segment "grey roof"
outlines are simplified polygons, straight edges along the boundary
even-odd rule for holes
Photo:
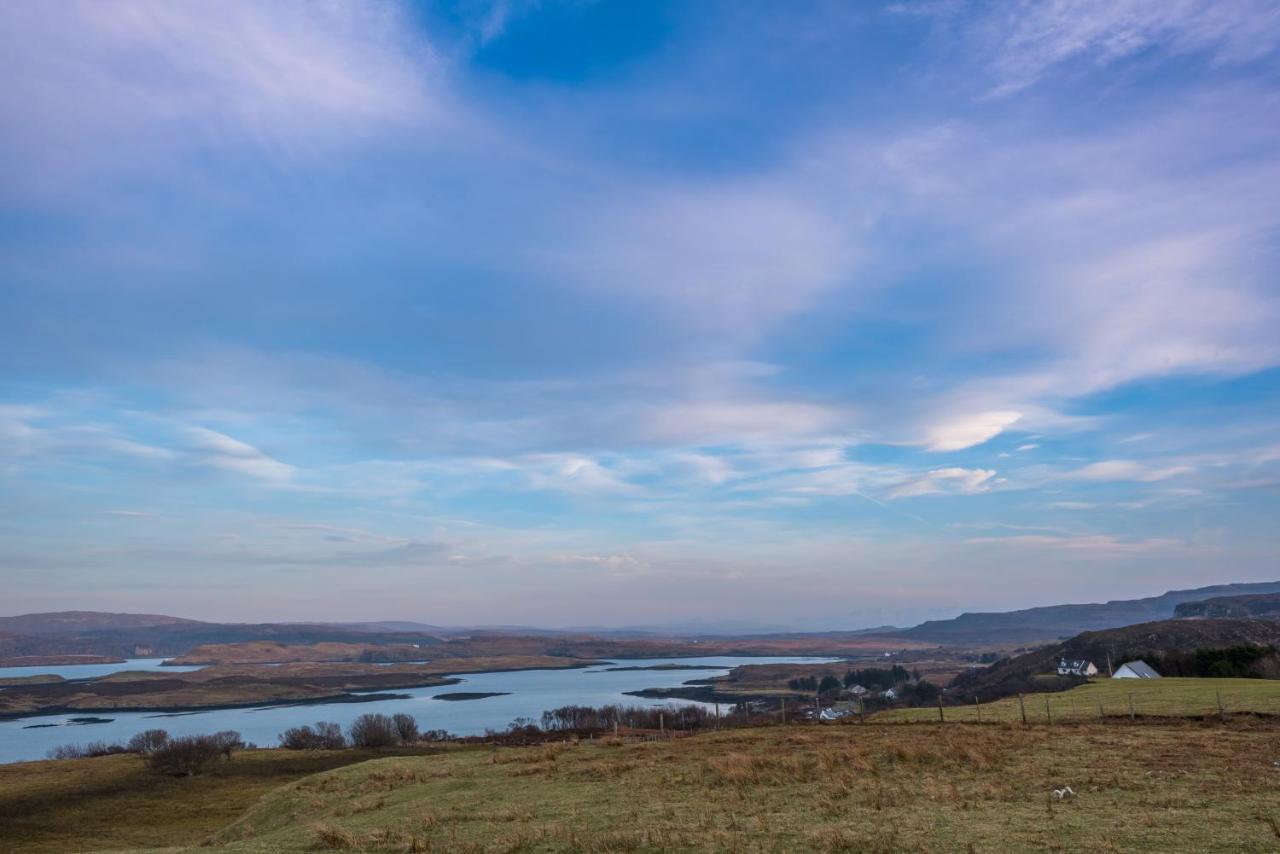
[[[1152,667],[1142,660],[1135,660],[1122,664],[1116,671],[1127,668],[1140,678],[1161,678],[1159,673],[1155,671]]]

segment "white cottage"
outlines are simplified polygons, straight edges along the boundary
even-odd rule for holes
[[[1094,663],[1090,661],[1082,659],[1078,660],[1071,660],[1063,658],[1059,660],[1057,671],[1058,675],[1069,676],[1083,676],[1087,677],[1097,675],[1098,669]]]

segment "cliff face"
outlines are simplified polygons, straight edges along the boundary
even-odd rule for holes
[[[1175,608],[1175,616],[1179,618],[1246,618],[1280,620],[1280,593],[1262,593],[1251,595],[1213,597],[1199,601],[1182,603]]]
[[[1130,600],[1118,600],[1100,603],[1054,605],[1001,613],[967,613],[953,619],[930,621],[896,634],[916,640],[961,643],[1046,641],[1075,636],[1080,633],[1173,618],[1178,605],[1221,597],[1244,598],[1261,594],[1280,594],[1280,582],[1218,585],[1190,590],[1170,591],[1159,596]]]

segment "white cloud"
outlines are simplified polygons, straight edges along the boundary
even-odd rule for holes
[[[57,162],[56,174],[67,176],[98,162],[118,167],[126,157],[133,165],[155,167],[157,154],[170,148],[217,147],[228,141],[253,144],[272,154],[301,151],[333,141],[356,138],[375,127],[442,122],[446,110],[440,84],[441,69],[428,44],[413,34],[400,3],[327,3],[286,0],[266,4],[242,0],[172,3],[156,0],[113,3],[72,0],[55,4],[0,4],[0,107],[9,144],[21,144],[26,162]]]
[[[985,443],[1019,421],[1023,417],[1021,412],[1009,410],[999,410],[976,413],[947,419],[930,429],[924,440],[929,450],[942,452],[960,450]]]
[[[615,192],[606,203],[594,205],[589,219],[576,223],[566,248],[543,253],[551,267],[587,288],[621,293],[659,307],[670,319],[698,330],[711,330],[731,340],[748,341],[786,318],[811,307],[817,297],[846,281],[859,253],[836,212],[825,209],[783,169],[781,180],[758,182],[748,180],[712,188],[674,187],[661,190],[634,189],[624,207],[614,207]]]
[[[537,489],[546,489],[586,494],[609,493],[627,493],[636,491],[637,487],[627,482],[615,472],[590,457],[572,453],[528,455],[508,462],[524,474],[531,486]]]
[[[1238,64],[1256,61],[1273,53],[1280,41],[1280,9],[1267,0],[1056,0],[1052,2],[1026,1],[998,5],[996,14],[981,24],[983,36],[989,43],[992,67],[1000,81],[991,94],[1008,95],[1033,84],[1055,66],[1080,58],[1100,67],[1145,53],[1171,55],[1206,53],[1218,64]]]
[[[889,494],[889,498],[902,498],[933,494],[951,493],[972,494],[988,490],[996,472],[988,469],[968,469],[957,467],[949,467],[928,472],[905,482],[892,489]]]
[[[664,443],[703,445],[790,441],[822,434],[839,429],[843,414],[831,407],[802,402],[739,399],[734,400],[671,401],[644,408],[638,413],[639,422],[636,426],[641,434],[649,439]]]
[[[242,474],[269,482],[282,483],[290,481],[294,474],[294,468],[267,455],[253,446],[222,433],[201,427],[189,427],[186,431],[193,453],[193,461],[197,464]]]
[[[1132,460],[1102,460],[1087,465],[1064,475],[1067,479],[1104,482],[1154,482],[1196,471],[1193,467],[1185,465],[1158,467]]]

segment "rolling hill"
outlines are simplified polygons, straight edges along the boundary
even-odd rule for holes
[[[1108,657],[1116,666],[1126,659],[1154,653],[1191,652],[1198,649],[1221,648],[1241,645],[1280,646],[1280,622],[1261,620],[1212,619],[1182,620],[1173,619],[1139,624],[1113,629],[1083,633],[1066,641],[998,662],[986,668],[961,674],[952,682],[951,693],[955,699],[967,699],[977,695],[983,701],[1020,692],[1067,689],[1080,681],[1064,677],[1043,678],[1043,674],[1053,673],[1059,658],[1093,660],[1105,676]]]

